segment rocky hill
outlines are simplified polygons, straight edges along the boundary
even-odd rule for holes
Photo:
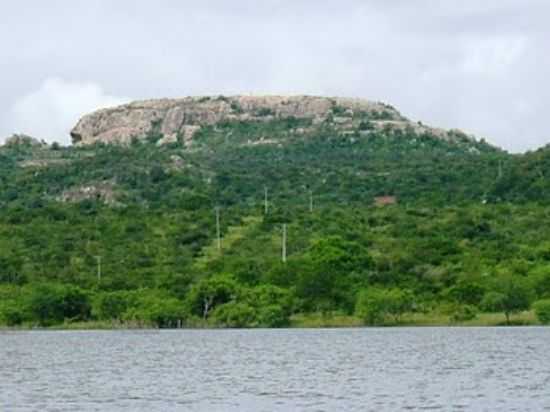
[[[73,130],[74,146],[49,145],[25,135],[13,135],[0,150],[0,325],[44,325],[83,320],[156,326],[186,325],[191,326],[286,326],[320,313],[323,319],[345,316],[354,323],[397,323],[404,318],[449,319],[453,322],[472,320],[479,311],[503,311],[502,301],[521,302],[510,310],[526,310],[530,298],[550,298],[550,225],[547,205],[550,201],[550,152],[548,148],[523,155],[513,155],[459,132],[431,128],[407,119],[389,105],[361,100],[317,97],[223,97],[219,96],[138,102],[86,115]],[[382,308],[397,308],[408,313],[379,313],[376,317],[364,318],[365,295]]]
[[[164,99],[139,101],[117,107],[100,110],[83,117],[70,133],[75,145],[89,145],[97,142],[127,144],[134,138],[141,139],[154,132],[162,136],[159,145],[178,142],[190,145],[195,134],[205,126],[212,126],[225,122],[268,122],[278,119],[292,118],[310,121],[308,127],[299,129],[300,133],[312,132],[327,125],[339,131],[351,131],[358,128],[367,129],[402,129],[411,128],[418,134],[427,132],[441,138],[451,138],[456,135],[456,131],[449,132],[410,121],[389,105],[362,99],[330,97],[302,96],[207,96],[203,97],[187,97],[179,99]]]

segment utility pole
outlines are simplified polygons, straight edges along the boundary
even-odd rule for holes
[[[264,214],[268,215],[268,190],[267,186],[264,186]]]
[[[282,262],[285,263],[286,263],[287,259],[287,250],[286,246],[287,238],[287,223],[283,224],[282,243]]]
[[[101,256],[97,255],[99,256],[95,256],[97,263],[97,279],[98,283],[101,282],[102,273],[101,262]]]
[[[218,251],[221,251],[221,238],[220,219],[220,208],[218,207],[215,208],[216,214],[216,231],[217,243],[217,247]]]
[[[309,196],[309,210],[311,214],[313,211],[313,194],[311,190],[310,189]]]

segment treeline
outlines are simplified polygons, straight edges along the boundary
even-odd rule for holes
[[[111,291],[85,290],[75,286],[56,283],[40,283],[26,285],[22,287],[4,286],[0,288],[2,300],[0,307],[3,323],[8,326],[15,326],[23,324],[38,326],[47,326],[58,325],[65,322],[108,321],[115,325],[132,325],[146,327],[182,327],[205,326],[240,327],[283,327],[289,325],[289,318],[293,310],[293,296],[287,290],[269,285],[263,285],[255,287],[243,287],[230,276],[216,276],[197,282],[192,288],[184,300],[179,299],[167,290],[155,289],[144,289]]]

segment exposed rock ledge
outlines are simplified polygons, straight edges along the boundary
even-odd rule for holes
[[[204,125],[214,125],[222,121],[240,120],[267,121],[276,118],[296,117],[313,119],[313,124],[318,124],[330,119],[335,127],[345,129],[349,118],[359,114],[370,114],[381,115],[388,120],[410,123],[394,108],[385,104],[361,99],[306,96],[216,96],[212,97],[187,97],[179,99],[166,99],[139,101],[113,108],[103,109],[84,116],[71,131],[73,143],[77,145],[85,145],[97,142],[127,144],[134,138],[142,139],[154,130],[163,135],[161,144],[180,140],[187,145],[191,142],[194,134]]]

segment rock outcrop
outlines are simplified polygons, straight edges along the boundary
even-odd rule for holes
[[[107,182],[99,182],[65,190],[57,199],[58,200],[63,202],[76,203],[85,200],[98,200],[110,205],[117,205],[117,204],[113,182],[105,181]]]
[[[73,143],[77,145],[85,145],[97,142],[127,144],[134,138],[143,139],[152,133],[162,136],[160,144],[178,141],[189,145],[197,131],[202,127],[225,121],[268,121],[278,118],[294,117],[299,119],[310,118],[313,125],[329,121],[337,128],[344,129],[349,128],[352,119],[362,115],[370,115],[374,119],[409,123],[397,110],[386,104],[359,99],[306,96],[215,96],[213,97],[189,97],[178,99],[166,99],[139,101],[113,108],[99,110],[83,117],[71,131]]]

